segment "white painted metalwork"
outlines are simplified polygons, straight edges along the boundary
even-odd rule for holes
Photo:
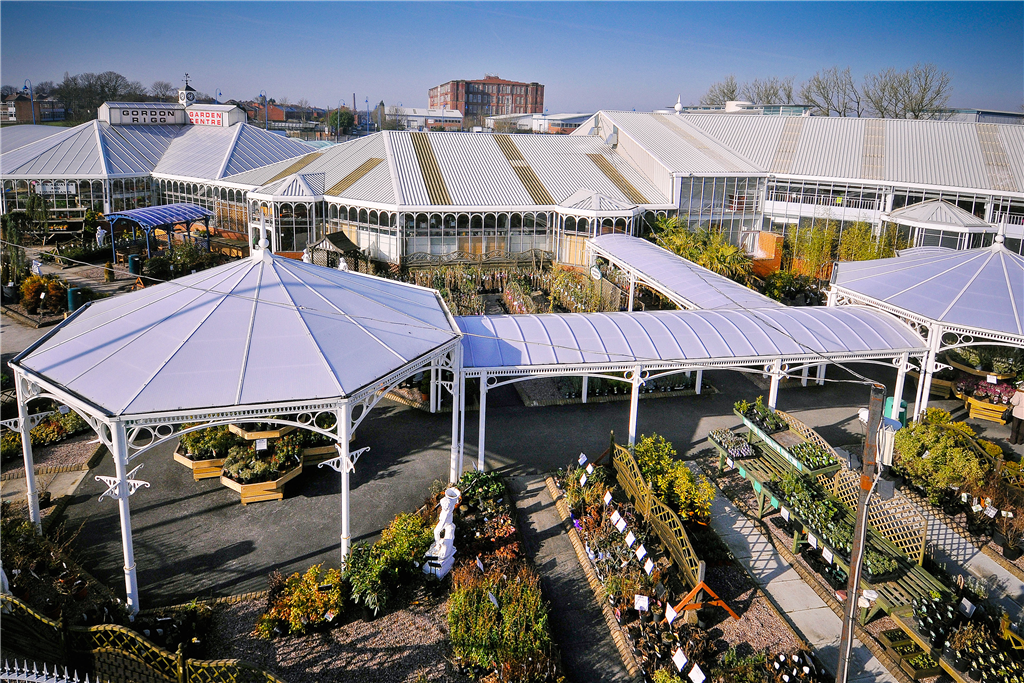
[[[33,660],[31,670],[27,659],[20,664],[16,658],[13,665],[5,659],[3,666],[0,670],[0,682],[5,683],[90,683],[87,673],[84,679],[80,679],[76,671],[71,673],[66,666],[61,674],[57,665],[49,665],[44,662],[42,671],[38,670],[38,666]]]
[[[138,488],[143,487],[150,488],[149,482],[134,479],[134,477],[139,470],[143,468],[144,463],[141,463],[127,474],[123,482],[117,477],[111,477],[99,475],[95,477],[95,481],[100,481],[107,485],[107,490],[97,499],[101,501],[108,497],[113,500],[120,500],[134,494]]]

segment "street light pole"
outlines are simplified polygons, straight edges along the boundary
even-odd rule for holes
[[[863,453],[859,492],[849,571],[845,609],[842,632],[839,648],[839,659],[836,678],[836,683],[846,683],[848,678],[853,638],[858,609],[858,596],[862,571],[862,563],[866,542],[868,503],[875,484],[876,456],[878,449],[878,441],[885,395],[885,387],[880,384],[872,384],[864,448]],[[898,404],[898,396],[894,401]]]
[[[30,92],[30,106],[32,117],[32,122],[34,126],[36,122],[34,103],[34,92],[32,84],[30,80],[26,78],[25,83]]]

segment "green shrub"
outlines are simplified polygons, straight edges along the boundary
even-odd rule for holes
[[[714,487],[704,476],[695,477],[690,469],[682,462],[675,459],[676,452],[671,443],[659,435],[655,434],[649,436],[642,436],[634,448],[634,455],[642,475],[657,496],[684,519],[706,520],[710,515],[711,503],[714,497]]]
[[[187,454],[191,454],[198,460],[225,457],[232,446],[243,445],[243,440],[231,432],[226,425],[194,431],[181,435],[180,444]],[[182,426],[186,428],[193,427],[196,423],[189,423]]]
[[[416,571],[417,563],[421,562],[433,539],[432,530],[423,517],[415,514],[404,513],[397,516],[382,533],[381,539],[371,547],[363,542],[353,547],[346,566],[344,577],[350,583],[352,600],[377,614],[386,607],[396,589]]]
[[[938,495],[953,486],[970,489],[984,484],[991,464],[975,452],[969,443],[974,437],[974,432],[966,423],[952,421],[949,412],[929,407],[922,421],[913,422],[896,432],[895,449],[898,456],[897,462],[900,468],[913,483],[924,488],[931,494]]]
[[[337,569],[322,571],[322,565],[318,564],[310,567],[305,574],[296,573],[285,580],[279,594],[271,597],[271,605],[267,612],[259,617],[255,629],[255,635],[262,638],[272,638],[275,634],[274,627],[279,626],[292,635],[303,634],[335,622],[344,611],[349,597],[349,586]]]

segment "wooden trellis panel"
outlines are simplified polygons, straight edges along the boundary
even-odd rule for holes
[[[613,448],[612,461],[619,482],[640,513],[646,518],[664,545],[673,561],[682,571],[690,587],[694,588],[700,583],[699,574],[700,561],[678,515],[655,496],[643,478],[638,465],[627,449],[615,444]]]
[[[891,542],[919,565],[923,560],[927,536],[927,521],[914,505],[897,491],[893,498],[884,500],[877,496],[873,497],[869,506],[868,521],[871,527]],[[858,503],[860,487],[860,474],[842,468],[835,474],[830,486],[822,482],[839,499],[852,510],[856,509]]]
[[[821,447],[838,461],[842,460],[833,448],[814,430],[809,427],[799,420],[785,412],[776,409],[776,414],[785,422],[788,424],[791,430],[801,436],[806,441],[814,443]]]

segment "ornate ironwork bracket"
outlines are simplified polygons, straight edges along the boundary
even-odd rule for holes
[[[119,481],[116,477],[100,476],[96,476],[95,480],[104,482],[108,487],[107,491],[100,495],[98,499],[100,501],[107,497],[118,500],[131,496],[141,487],[150,487],[150,483],[133,478],[136,474],[145,464],[141,462],[137,467],[130,471],[127,475],[125,483],[128,487],[126,493],[119,485]]]
[[[14,431],[20,431],[21,427],[21,418],[11,418],[11,419],[0,421],[0,427]],[[41,421],[55,412],[56,411],[49,411],[44,413],[37,413],[28,416],[29,426],[30,429],[38,425]]]
[[[343,466],[343,456],[339,454],[337,457],[319,463],[317,467],[322,467],[326,466],[330,467],[337,472],[341,474]],[[350,472],[354,472],[355,465],[362,454],[370,450],[370,447],[365,447],[350,453],[348,458],[347,467]]]

